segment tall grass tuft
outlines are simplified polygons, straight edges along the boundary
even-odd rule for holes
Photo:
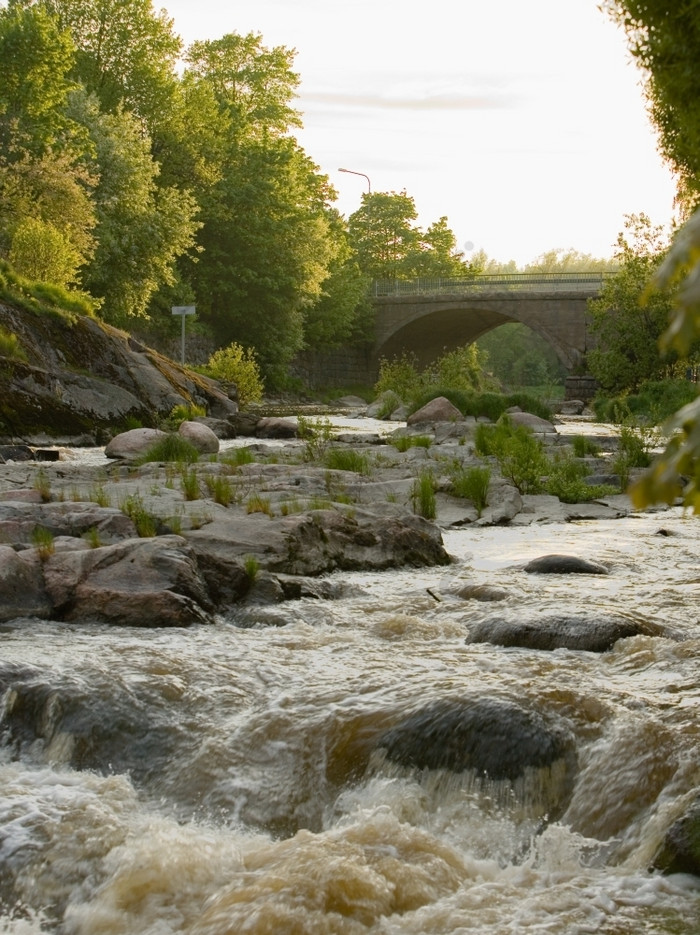
[[[411,496],[414,512],[427,519],[435,519],[436,512],[435,482],[432,472],[426,470],[421,472],[414,482],[412,489]]]

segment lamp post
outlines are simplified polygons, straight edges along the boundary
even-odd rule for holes
[[[370,178],[364,173],[359,172],[345,168],[339,168],[338,171],[343,173],[354,174],[362,177],[366,179],[368,187],[368,194],[371,194],[371,185]]]

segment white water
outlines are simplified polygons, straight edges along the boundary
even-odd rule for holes
[[[20,620],[2,628],[2,673],[11,665],[16,692],[43,685],[42,738],[34,739],[17,724],[0,752],[0,933],[79,935],[288,935],[462,935],[700,933],[700,880],[684,875],[663,876],[648,869],[665,831],[700,787],[700,522],[675,510],[614,521],[516,528],[460,529],[444,536],[456,564],[446,568],[334,576],[346,586],[343,599],[247,608],[211,627],[158,632]],[[562,814],[548,824],[543,797],[524,800],[503,784],[484,784],[468,776],[367,768],[366,739],[431,700],[466,696],[510,699],[547,714],[575,734],[578,762],[573,789]],[[608,654],[510,649],[464,643],[471,623],[501,613],[529,616],[556,610],[582,614],[620,613],[667,627],[671,637],[637,637],[620,641]],[[519,567],[526,560],[555,551],[605,562],[609,576],[530,576]],[[452,593],[464,582],[497,586],[509,592],[502,604],[458,600]]]

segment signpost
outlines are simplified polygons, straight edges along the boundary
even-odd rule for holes
[[[184,367],[185,361],[185,323],[187,315],[194,315],[196,312],[196,306],[175,306],[171,308],[172,314],[181,316],[182,325],[181,338],[181,363]]]

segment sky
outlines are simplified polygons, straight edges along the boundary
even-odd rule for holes
[[[550,249],[573,249],[598,257],[610,257],[626,214],[646,212],[656,224],[668,224],[673,214],[674,181],[658,154],[655,134],[647,118],[640,76],[628,53],[624,35],[598,8],[595,0],[405,0],[195,0],[154,0],[154,8],[165,8],[185,43],[234,33],[260,33],[264,46],[296,49],[295,68],[301,79],[296,105],[305,125],[293,135],[338,192],[337,208],[347,217],[358,208],[364,191],[402,192],[412,196],[423,228],[445,215],[465,256],[482,249],[490,258],[524,264]],[[362,175],[338,172],[341,167]]]

